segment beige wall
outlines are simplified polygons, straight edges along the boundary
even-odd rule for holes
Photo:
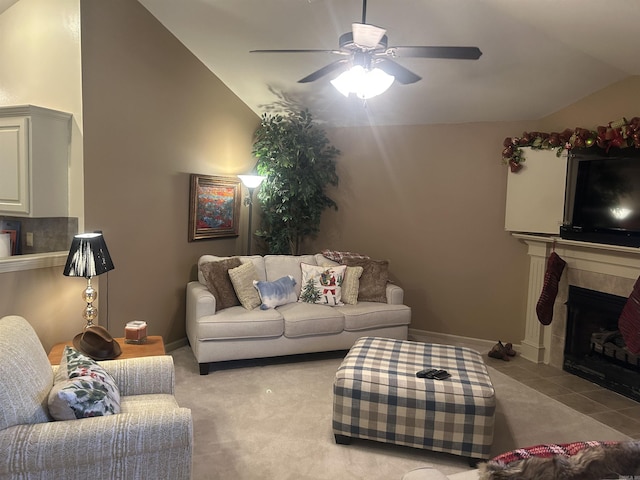
[[[630,77],[537,122],[446,125],[331,130],[328,135],[342,152],[338,166],[341,184],[333,193],[340,211],[324,213],[322,235],[307,248],[311,251],[330,248],[358,251],[390,262],[391,275],[406,289],[406,303],[414,309],[411,328],[485,339],[519,343],[524,337],[528,260],[525,246],[504,231],[504,208],[507,170],[500,162],[501,145],[506,136],[519,136],[524,131],[551,131],[579,127],[593,129],[608,122],[640,115],[640,77]]]
[[[192,267],[202,253],[224,255],[241,254],[245,236],[188,243],[189,174],[232,175],[248,171],[253,165],[251,154],[252,136],[260,118],[252,112],[137,2],[126,0],[81,0],[84,123],[85,143],[85,206],[87,230],[102,229],[116,268],[108,274],[109,328],[112,333],[123,335],[125,323],[135,319],[148,321],[150,334],[163,336],[168,343],[184,338],[185,285],[192,276]],[[241,225],[246,224],[246,211],[243,207]]]
[[[629,120],[636,116],[640,116],[640,76],[633,76],[611,85],[541,120],[541,127],[546,131],[560,131],[566,128],[580,127],[595,130],[597,126],[606,125],[610,122],[614,122],[623,117]]]
[[[335,248],[365,253],[375,258],[389,260],[392,277],[405,289],[405,302],[412,307],[412,328],[422,330],[519,343],[524,336],[525,297],[528,268],[525,247],[503,230],[507,172],[501,161],[501,146],[505,137],[527,128],[526,124],[497,123],[329,130],[330,138],[343,153],[337,162],[341,185],[332,193],[339,206],[339,211],[324,213],[322,233],[312,248]]]

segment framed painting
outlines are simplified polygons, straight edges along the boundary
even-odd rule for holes
[[[241,181],[235,177],[226,177],[191,174],[189,226],[189,241],[214,238],[239,236],[239,219],[241,199]]]

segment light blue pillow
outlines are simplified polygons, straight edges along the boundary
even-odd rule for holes
[[[262,302],[260,309],[265,310],[289,303],[297,302],[297,296],[295,290],[296,280],[290,275],[282,277],[272,282],[260,281],[254,280],[253,284],[258,291]]]

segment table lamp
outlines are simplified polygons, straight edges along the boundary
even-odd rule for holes
[[[114,266],[103,237],[102,233],[85,233],[74,236],[63,273],[66,276],[81,276],[87,278],[87,286],[82,294],[82,298],[86,301],[86,306],[83,313],[83,317],[86,321],[85,330],[89,327],[93,326],[98,314],[98,309],[92,304],[97,298],[97,292],[93,287],[91,283],[91,278],[97,276],[114,269]]]

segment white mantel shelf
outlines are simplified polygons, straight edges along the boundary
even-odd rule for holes
[[[589,250],[606,250],[626,253],[640,255],[640,248],[597,243],[563,239],[558,236],[517,233],[511,233],[514,237],[519,239],[553,244],[554,242],[558,245],[564,245],[582,248]]]
[[[547,258],[554,249],[560,257],[567,262],[567,268],[632,279],[638,278],[640,274],[640,248],[567,240],[558,236],[512,233],[513,237],[518,239],[527,244],[530,261],[525,332],[525,337],[521,344],[522,356],[536,363],[549,363],[549,359],[551,339],[551,331],[550,327],[542,325],[538,320],[535,309],[543,287],[546,268]]]

